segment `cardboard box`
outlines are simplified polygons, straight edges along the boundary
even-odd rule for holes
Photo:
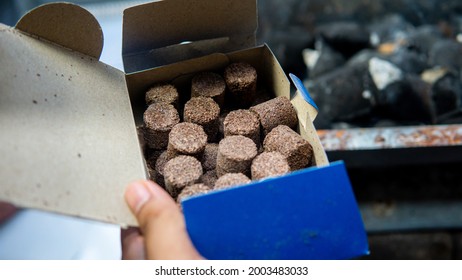
[[[221,69],[233,61],[246,61],[257,69],[259,77],[274,95],[289,97],[297,110],[300,134],[312,144],[315,152],[316,166],[286,175],[257,182],[244,186],[192,198],[182,202],[188,231],[196,247],[207,259],[341,259],[355,257],[367,253],[367,240],[363,225],[343,163],[329,163],[312,123],[316,111],[309,103],[309,94],[294,77],[298,91],[291,97],[289,81],[268,46],[255,46],[255,33],[257,26],[255,1],[219,0],[169,0],[155,2],[126,9],[124,15],[123,38],[123,56],[126,75],[98,61],[102,46],[102,34],[98,23],[88,12],[77,6],[63,3],[44,5],[32,11],[21,19],[15,29],[0,24],[0,64],[9,66],[0,71],[0,126],[5,133],[0,134],[0,177],[3,183],[0,189],[0,199],[25,207],[30,207],[124,225],[136,225],[123,200],[124,187],[131,181],[147,176],[135,129],[135,120],[140,123],[144,107],[144,92],[153,82],[172,81],[179,86],[186,85],[192,74],[200,71]]]

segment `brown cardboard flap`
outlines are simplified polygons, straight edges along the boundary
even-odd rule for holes
[[[170,47],[177,45],[176,49],[170,49],[170,58],[166,63],[171,63],[193,58],[217,52],[227,53],[228,52],[255,46],[255,34],[257,26],[256,0],[198,0],[194,1],[186,0],[165,0],[132,7],[124,11],[123,30],[123,51],[125,72],[130,73],[150,68],[142,64],[131,62],[132,59],[143,55],[147,59],[154,59],[150,54],[154,50]],[[220,41],[219,47],[205,48],[204,40],[218,39],[227,37],[226,41]],[[190,49],[194,47],[196,51],[192,52],[183,51],[183,49]],[[152,65],[159,66],[163,63],[148,62]],[[213,46],[216,41],[209,41],[209,46]],[[179,55],[175,58],[176,53],[184,55]],[[189,42],[186,44],[180,43]]]
[[[29,36],[12,28],[0,24],[0,65],[4,65],[0,72],[0,179],[0,200],[10,202],[21,207],[30,207],[121,224],[136,224],[135,220],[125,203],[123,196],[127,184],[138,179],[146,178],[145,166],[141,153],[123,72],[102,63],[93,58]]]
[[[52,3],[40,6],[32,10],[22,17],[17,23],[16,28],[22,31],[32,35],[40,39],[44,39],[59,45],[90,56],[99,59],[103,46],[103,34],[100,26],[94,16],[84,9],[76,5],[69,3]]]

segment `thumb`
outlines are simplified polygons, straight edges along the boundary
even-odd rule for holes
[[[147,259],[200,259],[202,258],[193,245],[186,230],[184,218],[180,210],[170,195],[159,186],[152,181],[140,180],[129,185],[126,190],[125,197],[127,204],[137,219],[142,234],[144,238],[144,243]]]

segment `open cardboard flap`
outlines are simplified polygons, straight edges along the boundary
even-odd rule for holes
[[[0,177],[2,181],[0,188],[0,200],[7,201],[22,207],[29,207],[120,224],[135,223],[123,199],[124,189],[129,182],[146,177],[145,170],[124,78],[124,73],[98,61],[102,46],[101,28],[90,13],[76,5],[59,3],[41,6],[21,19],[16,29],[0,24],[0,64],[4,66],[0,72],[0,152]]]

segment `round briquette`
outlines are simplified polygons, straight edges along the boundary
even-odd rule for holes
[[[178,112],[173,105],[168,104],[164,103],[154,103],[148,107],[143,116],[144,120],[145,127],[144,132],[144,136],[147,144],[150,148],[160,150],[166,148],[169,140],[169,134],[173,127],[178,124],[180,120]]]
[[[268,177],[273,177],[285,174],[290,172],[290,167],[285,157],[281,153],[277,152],[264,152],[256,157],[253,161],[251,167],[251,176],[252,180],[257,180],[262,179]]]
[[[197,184],[190,185],[185,187],[179,194],[176,199],[176,201],[180,207],[181,209],[181,201],[187,198],[199,195],[208,193],[211,189],[210,187],[206,185],[201,183],[197,183]]]
[[[178,124],[173,127],[169,135],[168,148],[167,147],[168,154],[168,158],[171,159],[179,155],[189,155],[194,156],[200,159],[207,143],[207,135],[204,131],[203,127],[199,125],[192,123],[187,122],[183,122]]]
[[[251,180],[245,175],[241,173],[227,173],[220,177],[216,182],[213,188],[214,190],[218,190],[230,188],[236,186],[247,184],[251,182]]]
[[[234,136],[230,136],[226,137],[220,141],[218,149],[217,158],[217,164],[216,168],[217,176],[221,176],[227,173],[241,173],[250,175],[250,166],[252,161],[257,154],[257,148],[255,143],[250,138],[239,135]]]
[[[166,83],[160,83],[153,86],[146,92],[145,97],[146,104],[149,105],[156,103],[165,103],[170,104],[177,108],[178,108],[179,93],[176,88],[172,84]]]
[[[156,160],[154,168],[155,170],[155,177],[154,181],[155,181],[161,186],[165,188],[164,175],[164,167],[168,160],[167,155],[168,157],[167,151],[163,151]]]
[[[189,156],[180,155],[168,161],[165,165],[163,171],[166,189],[172,197],[176,198],[179,193],[181,192],[184,187],[198,183],[203,171],[201,164],[196,158]]]
[[[216,170],[210,170],[206,172],[201,176],[200,181],[204,184],[208,186],[214,186],[216,181],[217,181],[218,177],[217,178]]]
[[[192,78],[191,85],[191,97],[211,97],[221,108],[224,104],[226,86],[223,78],[218,74],[211,72],[202,72],[197,74]]]
[[[226,117],[223,124],[224,126],[224,136],[241,135],[252,139],[258,148],[260,145],[260,123],[256,114],[248,110],[239,110],[231,111]]]
[[[266,137],[263,144],[265,152],[269,152],[276,151],[282,154],[286,158],[292,172],[293,171],[304,168],[310,165],[312,161],[313,155],[313,151],[312,147],[308,141],[304,139],[297,133],[287,126],[283,125],[279,125],[272,130]]]
[[[262,126],[264,135],[266,135],[275,127],[279,125],[285,125],[293,129],[295,128],[298,123],[298,119],[296,111],[294,107],[288,98],[281,96],[282,97],[277,97],[265,102],[250,108],[250,111],[256,113]]]
[[[219,127],[220,108],[216,102],[211,98],[205,97],[193,97],[185,104],[183,117],[185,122],[195,123],[196,124],[201,125],[208,136],[209,141],[214,141],[217,135]]]
[[[204,170],[208,170],[207,171],[216,169],[216,165],[218,149],[218,144],[216,143],[208,143],[205,148],[204,151],[201,162],[204,169]]]
[[[255,99],[257,86],[257,72],[255,68],[249,64],[244,62],[236,62],[238,63],[233,63],[227,66],[224,71],[224,77],[226,85],[233,98],[233,100],[238,106],[243,107],[247,107],[251,105]]]

